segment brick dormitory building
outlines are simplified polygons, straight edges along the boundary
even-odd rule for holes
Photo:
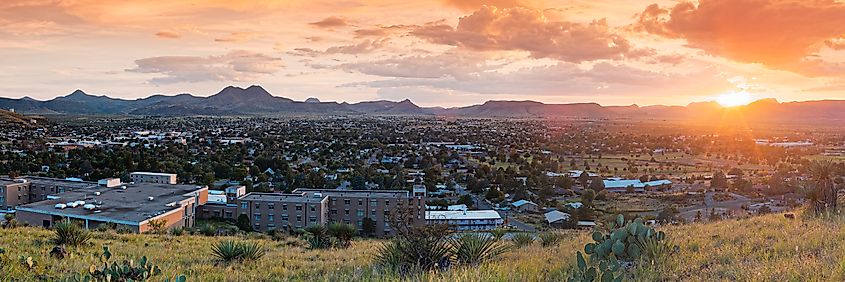
[[[326,224],[332,222],[352,223],[362,232],[366,220],[374,223],[373,236],[391,236],[395,233],[390,224],[399,211],[407,214],[403,216],[414,224],[425,224],[425,187],[415,187],[414,191],[396,190],[362,190],[295,189],[292,193],[247,193],[243,186],[228,187],[223,191],[211,191],[205,186],[175,184],[176,175],[157,173],[132,173],[132,183],[121,183],[119,179],[104,179],[97,182],[90,182],[27,176],[14,179],[0,179],[0,211],[15,213],[18,221],[34,226],[52,227],[59,220],[72,219],[83,223],[86,228],[95,228],[104,223],[136,232],[145,232],[151,230],[151,221],[165,221],[164,228],[193,227],[196,219],[218,219],[234,221],[241,215],[247,215],[255,230],[261,231],[298,229],[313,224]]]

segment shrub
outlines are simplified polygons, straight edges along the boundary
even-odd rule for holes
[[[454,251],[454,259],[456,263],[476,266],[482,263],[493,259],[506,252],[509,248],[509,247],[500,243],[497,238],[484,234],[472,233],[470,234],[466,234],[453,239],[452,244],[452,248]]]
[[[308,236],[307,240],[311,249],[320,249],[327,248],[331,247],[331,242],[328,235],[328,230],[325,226],[317,224],[313,224],[306,227],[304,230]]]
[[[541,240],[541,245],[544,247],[548,247],[557,246],[562,239],[562,238],[561,234],[554,232],[545,232],[538,235]]]
[[[88,242],[90,238],[89,232],[77,224],[72,222],[69,220],[65,220],[55,224],[54,229],[54,237],[52,240],[53,244],[67,246],[77,246],[82,245]]]
[[[530,245],[535,241],[535,238],[533,234],[528,233],[524,232],[514,234],[511,238],[512,243],[513,242],[516,247],[522,247]]]
[[[217,259],[224,262],[245,261],[253,261],[258,260],[266,254],[266,249],[256,242],[237,242],[229,240],[219,242],[212,247],[212,252]]]
[[[328,225],[327,230],[327,234],[335,238],[335,247],[341,248],[345,248],[349,247],[351,242],[353,238],[357,232],[357,229],[354,225],[341,223],[332,223]]]
[[[499,228],[489,231],[490,235],[497,241],[501,240],[507,233],[508,232],[506,229]]]
[[[4,221],[2,225],[3,228],[16,228],[18,225],[18,223],[16,219],[15,218],[14,214],[8,213],[4,215]]]
[[[421,271],[425,271],[437,269],[445,269],[449,267],[452,255],[451,240],[451,233],[446,225],[427,225],[425,226],[415,226],[399,233],[396,237],[380,246],[376,254],[375,264],[384,268],[390,269],[404,275]]]
[[[174,236],[179,236],[183,235],[184,231],[184,229],[180,227],[178,227],[170,230],[170,234]]]
[[[166,227],[167,221],[163,219],[155,219],[149,221],[150,231],[151,233],[160,234],[164,232]]]
[[[251,223],[249,218],[246,214],[242,214],[237,217],[236,226],[243,231],[249,232],[253,231]]]
[[[73,281],[145,281],[150,280],[155,276],[161,275],[161,269],[157,266],[149,262],[146,256],[142,256],[137,262],[133,260],[123,260],[121,264],[114,262],[110,263],[111,253],[108,246],[103,246],[103,252],[100,258],[103,267],[99,268],[93,264],[89,269],[89,273],[83,276],[77,275],[68,280]],[[187,278],[183,275],[177,275],[172,281],[176,282],[185,282]],[[171,281],[170,278],[163,281]]]
[[[216,229],[210,224],[204,224],[199,227],[199,233],[206,236],[215,236],[216,232]]]

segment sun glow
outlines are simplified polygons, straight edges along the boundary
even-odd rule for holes
[[[726,93],[716,97],[716,101],[723,107],[733,107],[745,105],[749,104],[752,100],[751,95],[744,91],[737,92],[732,92]]]

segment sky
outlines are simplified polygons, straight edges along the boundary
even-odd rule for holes
[[[157,94],[210,96],[228,85],[242,86],[261,85],[272,94],[300,100],[315,96],[323,101],[410,100],[421,106],[465,106],[491,100],[532,100],[550,103],[596,102],[605,105],[680,105],[734,95],[756,99],[773,98],[784,101],[845,99],[845,2],[829,0],[700,0],[696,2],[648,0],[339,0],[243,1],[221,0],[4,0],[0,2],[0,97],[50,99],[80,89],[92,94],[131,99]]]

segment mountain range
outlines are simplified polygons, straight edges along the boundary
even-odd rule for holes
[[[91,95],[79,89],[68,95],[44,101],[35,100],[27,97],[19,99],[0,98],[0,109],[13,109],[18,113],[45,115],[130,115],[163,116],[227,115],[328,114],[426,115],[435,116],[477,117],[556,118],[560,117],[603,118],[692,119],[708,120],[724,118],[728,115],[736,115],[748,120],[767,120],[834,121],[845,120],[845,100],[828,100],[781,103],[773,99],[760,100],[744,106],[725,108],[714,102],[692,103],[686,106],[603,106],[596,103],[548,104],[532,101],[488,101],[482,104],[463,107],[446,108],[438,107],[420,107],[408,100],[397,102],[380,100],[355,103],[322,102],[313,97],[303,102],[272,95],[262,87],[254,85],[246,88],[230,86],[213,95],[205,97],[182,94],[172,96],[156,95],[134,100],[130,100]]]

